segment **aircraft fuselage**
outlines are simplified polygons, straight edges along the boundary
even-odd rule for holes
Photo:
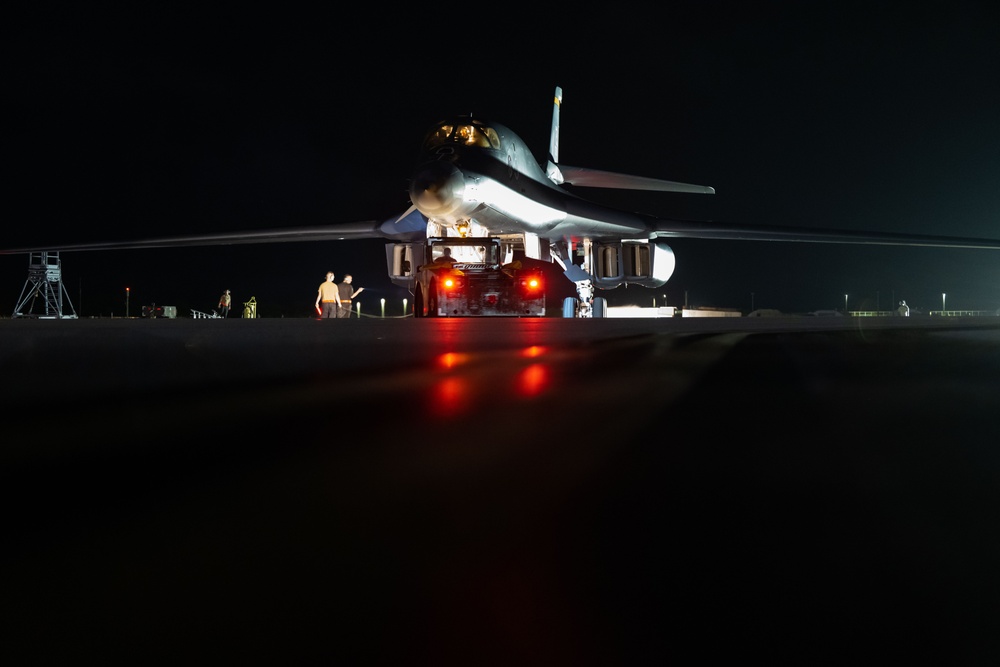
[[[546,238],[574,237],[581,227],[588,228],[588,236],[645,239],[650,238],[651,226],[639,215],[608,208],[583,199],[559,187],[548,179],[521,140],[506,128],[493,124],[499,143],[498,148],[450,143],[435,145],[429,149],[411,181],[410,192],[411,202],[430,222],[452,230],[470,224],[493,234],[529,233]]]

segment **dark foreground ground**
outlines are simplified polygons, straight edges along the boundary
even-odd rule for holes
[[[996,664],[1000,648],[1000,318],[649,320],[543,320],[0,320],[0,370],[2,374],[3,652],[20,656],[16,664],[276,664],[590,665],[705,664],[722,660],[773,664],[870,663]]]

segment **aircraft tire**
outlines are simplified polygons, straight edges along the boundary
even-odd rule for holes
[[[576,308],[577,300],[572,297],[566,297],[563,301],[563,307],[562,314],[563,318],[575,318],[576,314]]]
[[[414,294],[413,314],[414,318],[420,318],[425,317],[423,293],[420,285],[417,285]]]
[[[597,297],[593,299],[592,316],[594,318],[607,318],[607,300],[602,297]]]
[[[436,281],[432,281],[428,290],[427,301],[427,317],[438,317],[438,309],[437,286]]]

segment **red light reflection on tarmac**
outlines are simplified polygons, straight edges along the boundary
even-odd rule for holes
[[[537,363],[531,365],[524,369],[518,374],[517,381],[518,393],[524,397],[531,397],[536,396],[544,392],[548,387],[550,383],[550,377],[548,365]]]
[[[519,394],[524,397],[531,397],[543,393],[551,383],[551,375],[549,365],[542,363],[536,362],[521,370],[516,379],[516,386]],[[532,345],[521,350],[520,356],[527,359],[537,359],[546,355],[549,351],[546,346]]]
[[[437,370],[450,373],[449,375],[435,382],[432,388],[430,412],[441,417],[453,416],[468,410],[472,392],[470,383],[467,375],[457,375],[453,372],[469,362],[471,356],[463,353],[447,352],[439,355],[434,362]]]
[[[464,378],[451,376],[436,382],[433,391],[432,412],[443,417],[456,415],[467,411],[471,403],[472,393],[469,382]]]
[[[449,352],[440,355],[437,360],[437,365],[442,369],[448,370],[453,369],[462,364],[467,363],[469,359],[469,355],[459,353]]]
[[[521,355],[528,358],[532,358],[541,356],[547,352],[547,348],[543,346],[533,345],[522,350]]]
[[[537,397],[551,388],[552,376],[550,365],[537,360],[549,352],[545,346],[532,345],[503,355],[498,358],[492,355],[477,355],[455,352],[444,352],[434,359],[434,369],[445,376],[431,382],[429,412],[438,417],[453,417],[470,411],[478,401],[488,402],[498,397],[497,392],[528,399]]]

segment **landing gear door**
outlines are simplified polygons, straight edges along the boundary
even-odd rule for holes
[[[386,254],[388,275],[393,284],[403,287],[412,292],[415,286],[417,267],[425,263],[425,245],[421,243],[391,243],[386,245]]]

